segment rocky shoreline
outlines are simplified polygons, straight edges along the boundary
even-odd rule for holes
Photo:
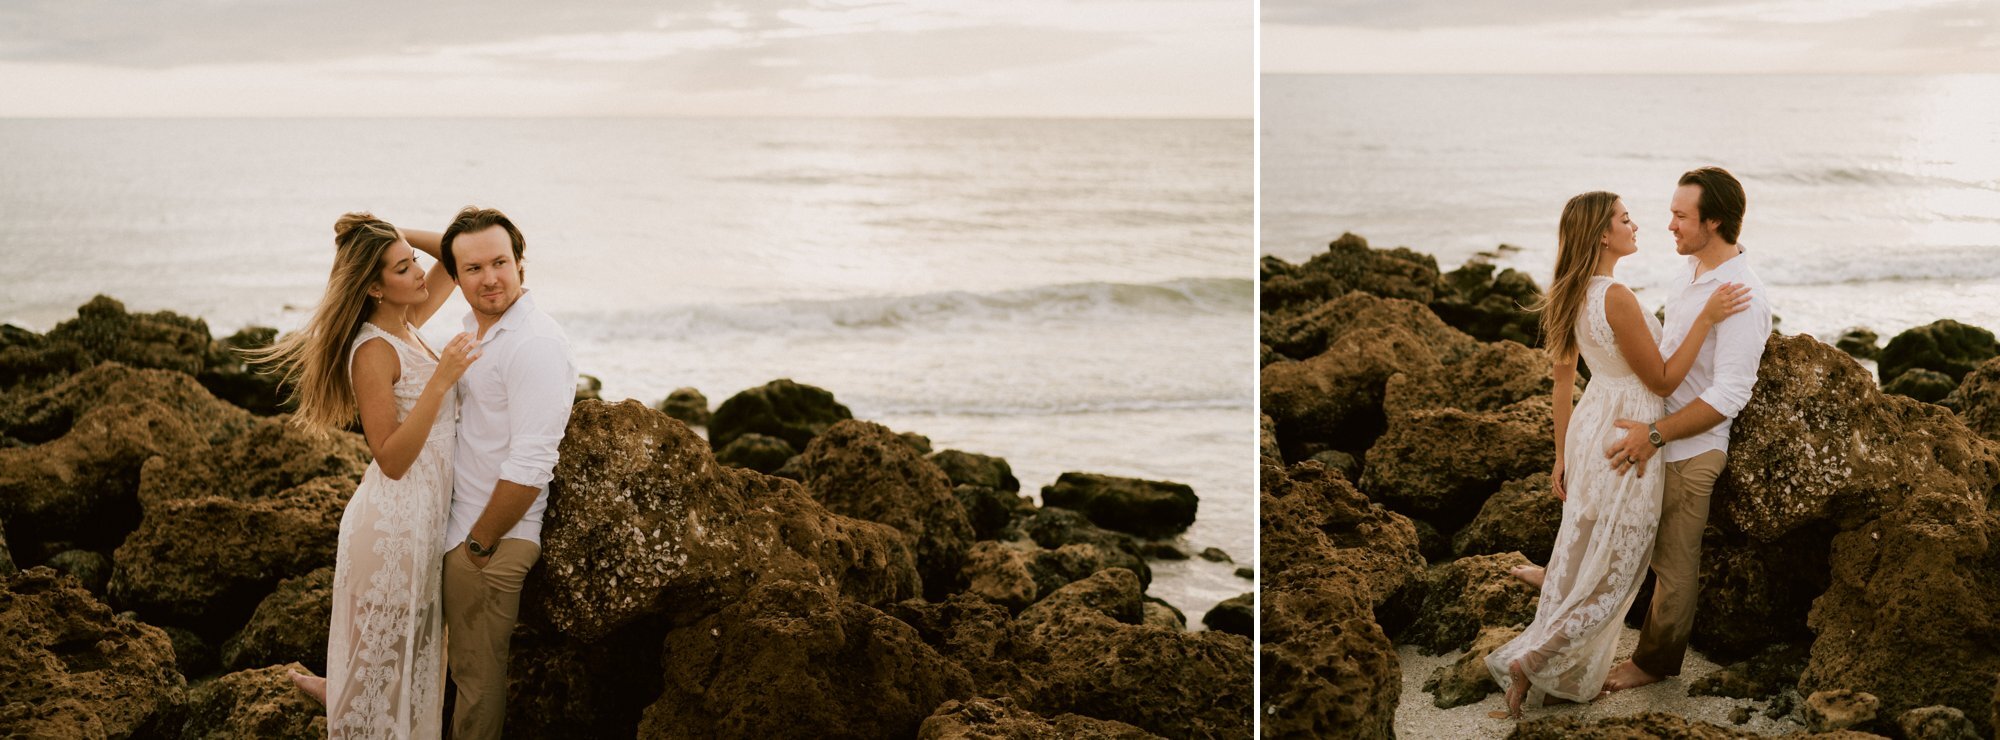
[[[1161,541],[1191,524],[1199,500],[1185,485],[1071,473],[1045,488],[1038,506],[1001,458],[932,448],[924,437],[856,419],[825,390],[781,380],[728,398],[711,413],[698,391],[680,389],[654,409],[634,400],[606,404],[585,381],[551,489],[542,560],[527,582],[510,675],[508,733],[528,737],[830,736],[835,737],[1249,737],[1252,713],[1249,593],[1201,617],[1211,629],[1189,631],[1188,616],[1145,594],[1149,558],[1181,555]],[[322,671],[335,537],[343,506],[367,465],[367,449],[355,433],[309,434],[283,424],[280,389],[236,360],[229,350],[270,343],[276,332],[255,328],[215,341],[202,321],[165,312],[138,315],[101,296],[46,334],[0,327],[0,721],[0,734],[60,737],[324,737],[319,708],[284,679],[286,667]]]
[[[1514,562],[1545,562],[1561,512],[1546,493],[1553,455],[1548,364],[1534,348],[1533,280],[1479,261],[1442,273],[1432,257],[1405,248],[1376,249],[1349,233],[1303,264],[1263,258],[1261,399],[1262,734],[1273,737],[1422,735],[1423,729],[1392,727],[1403,684],[1399,645],[1430,655],[1467,649],[1462,666],[1481,657],[1533,617],[1534,592],[1505,574]],[[1739,415],[1705,539],[1693,647],[1727,667],[1688,690],[1758,700],[1769,717],[1786,718],[1813,732],[1850,732],[1914,738],[1991,737],[2000,726],[2000,424],[2000,365],[1990,332],[1946,320],[1905,332],[1875,351],[1873,333],[1855,332],[1837,349],[1808,336],[1771,336],[1751,404]],[[1531,716],[1516,737],[1741,737],[1740,729],[1658,715],[1589,720]],[[1475,703],[1498,689],[1482,672],[1444,666],[1429,680],[1439,706]],[[1881,381],[1842,349],[1875,354]]]

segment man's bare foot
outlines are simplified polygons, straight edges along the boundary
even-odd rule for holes
[[[1517,659],[1509,663],[1510,684],[1506,695],[1508,706],[1508,715],[1517,720],[1521,718],[1521,706],[1529,685],[1528,680]]]
[[[1510,569],[1510,575],[1538,589],[1542,586],[1545,575],[1545,569],[1532,565],[1517,565]]]
[[[288,670],[288,676],[295,685],[324,706],[325,700],[325,679],[321,677],[311,676]]]
[[[1614,666],[1607,676],[1604,686],[1605,691],[1619,691],[1638,687],[1657,682],[1661,679],[1642,671],[1632,660],[1628,659]]]

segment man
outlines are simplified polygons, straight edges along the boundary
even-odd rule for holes
[[[520,592],[527,572],[539,558],[541,523],[559,444],[569,419],[576,373],[565,334],[524,289],[524,238],[510,220],[496,209],[463,208],[441,237],[441,260],[471,307],[464,328],[476,337],[481,358],[458,382],[460,417],[454,462],[455,476],[450,515],[444,537],[443,602],[449,665],[458,694],[451,723],[456,740],[500,738],[506,696],[509,641],[517,620]]]
[[[1670,227],[1679,253],[1690,258],[1668,303],[1661,352],[1666,357],[1675,352],[1712,292],[1723,283],[1740,283],[1750,288],[1750,308],[1719,323],[1707,338],[1685,380],[1666,401],[1667,415],[1651,426],[1621,419],[1615,423],[1628,434],[1605,452],[1619,474],[1641,469],[1657,449],[1664,454],[1665,481],[1660,523],[1651,562],[1657,583],[1634,656],[1610,670],[1604,688],[1614,691],[1646,685],[1680,673],[1691,629],[1698,579],[1700,547],[1714,485],[1726,463],[1731,421],[1748,403],[1772,324],[1763,284],[1747,263],[1747,257],[1737,241],[1746,204],[1741,184],[1722,168],[1707,167],[1684,173],[1672,201]]]

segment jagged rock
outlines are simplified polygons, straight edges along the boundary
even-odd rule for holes
[[[1029,641],[1027,631],[1016,623],[1010,609],[967,593],[959,593],[941,602],[929,602],[919,598],[902,601],[884,608],[888,614],[915,628],[924,642],[968,671],[979,694],[994,695],[1031,691],[1034,683],[1023,671],[1023,666],[1036,657],[1036,646]]]
[[[920,589],[914,562],[903,536],[890,527],[830,513],[794,482],[721,465],[687,426],[635,401],[577,403],[561,446],[543,529],[543,553],[524,594],[524,611],[541,615],[565,635],[592,641],[648,615],[663,615],[676,624],[687,624],[716,612],[760,582],[786,580],[823,584],[863,603],[883,604],[913,595]]]
[[[1954,411],[1972,431],[1990,440],[2000,441],[2000,358],[1982,364],[1966,377],[1940,404]]]
[[[1477,341],[1447,324],[1419,302],[1378,296],[1366,292],[1356,291],[1334,297],[1309,311],[1282,321],[1265,321],[1262,329],[1264,342],[1282,355],[1301,360],[1317,357],[1337,347],[1341,338],[1357,331],[1394,327],[1407,331],[1434,348],[1441,358],[1448,361],[1478,346]]]
[[[643,737],[786,736],[811,727],[814,734],[832,737],[889,737],[913,735],[932,710],[947,700],[968,698],[973,680],[965,670],[923,642],[914,628],[869,606],[843,599],[829,590],[790,581],[768,581],[749,590],[741,599],[699,622],[670,632],[665,639],[665,685],[662,695],[644,711],[638,734]]]
[[[1524,400],[1495,411],[1464,411],[1452,408],[1418,411],[1393,417],[1387,432],[1368,453],[1370,461],[1359,484],[1370,497],[1396,509],[1453,528],[1471,520],[1483,502],[1506,482],[1552,469],[1554,459],[1551,398],[1544,396]]]
[[[1749,699],[1767,699],[1796,686],[1800,674],[1805,668],[1809,645],[1804,642],[1790,645],[1773,645],[1748,660],[1733,664],[1690,682],[1688,691],[1689,695],[1702,695]]]
[[[1529,346],[1537,345],[1540,336],[1539,315],[1529,310],[1540,302],[1542,293],[1531,277],[1510,267],[1494,275],[1495,266],[1483,259],[1476,259],[1441,276],[1441,289],[1428,306],[1448,324],[1482,341],[1492,342],[1508,340]]]
[[[788,443],[779,438],[753,433],[741,435],[716,453],[716,459],[723,464],[744,468],[767,474],[775,472],[797,453]]]
[[[1826,732],[1866,726],[1876,719],[1882,706],[1881,700],[1870,694],[1845,690],[1815,691],[1805,701],[1805,714],[1809,730],[1813,732]]]
[[[831,512],[892,526],[908,539],[929,596],[942,596],[954,581],[975,538],[973,528],[946,475],[914,449],[898,442],[897,435],[886,427],[871,422],[848,420],[830,426],[806,447],[796,465],[808,492]]]
[[[1332,737],[1386,739],[1395,737],[1392,722],[1401,694],[1401,667],[1394,648],[1373,617],[1367,600],[1350,588],[1341,588],[1336,574],[1324,582],[1276,585],[1267,580],[1261,592],[1262,616],[1260,634],[1260,728],[1265,737]]]
[[[1826,590],[1828,583],[1828,542],[1831,535],[1824,526],[1813,526],[1790,533],[1769,544],[1750,538],[1720,536],[1720,528],[1711,528],[1702,548],[1696,610],[1704,618],[1696,620],[1690,643],[1714,661],[1728,661],[1754,654],[1770,644],[1809,642],[1808,615],[1814,599]]]
[[[1872,330],[1862,327],[1855,327],[1844,331],[1834,343],[1837,348],[1859,359],[1873,360],[1879,356],[1881,349],[1878,345],[1880,336]]]
[[[1401,637],[1401,642],[1418,646],[1431,655],[1465,648],[1487,627],[1526,625],[1534,618],[1540,592],[1508,574],[1510,567],[1529,563],[1520,553],[1467,557],[1431,568],[1426,575],[1425,589],[1428,594],[1417,619]]]
[[[1034,507],[1031,501],[1017,494],[985,486],[961,484],[953,486],[952,493],[960,502],[973,529],[975,540],[1011,539],[1025,536],[1011,528],[1017,516],[1030,516]]]
[[[1211,562],[1234,562],[1232,558],[1224,551],[1219,548],[1213,547],[1206,547],[1198,555],[1201,559]]]
[[[1908,740],[1976,740],[1980,737],[1974,724],[1957,708],[1941,706],[1930,706],[1907,711],[1897,718],[1897,726]]]
[[[1267,344],[1260,343],[1260,359],[1259,368],[1264,367],[1279,362],[1291,361],[1291,359],[1277,352]]]
[[[1261,311],[1282,318],[1323,301],[1337,298],[1355,289],[1378,295],[1426,303],[1434,299],[1440,287],[1439,274],[1434,257],[1401,247],[1393,249],[1369,249],[1366,239],[1351,233],[1346,233],[1329,244],[1328,250],[1299,265],[1291,265],[1274,256],[1264,256],[1261,263]]]
[[[1486,657],[1520,635],[1525,626],[1511,626],[1483,628],[1465,654],[1452,664],[1440,667],[1433,672],[1423,687],[1425,691],[1432,693],[1434,706],[1443,710],[1480,702],[1486,695],[1500,690],[1485,662]]]
[[[1252,637],[1254,629],[1253,600],[1255,594],[1246,593],[1221,601],[1203,617],[1203,624],[1211,630],[1242,635],[1246,637]]]
[[[177,670],[172,643],[164,632],[149,625],[120,618],[72,578],[45,567],[34,567],[0,582],[0,671],[0,735],[11,737],[106,737],[165,736],[173,734],[187,699],[185,680]]]
[[[248,501],[211,495],[192,499],[171,499],[149,504],[142,524],[115,552],[111,597],[146,616],[149,622],[186,627],[215,640],[234,632],[282,579],[333,564],[339,521],[354,484],[345,477],[326,477]]]
[[[66,550],[55,555],[48,560],[44,564],[60,572],[75,578],[90,592],[101,599],[105,596],[112,569],[112,562],[101,553],[85,550]]]
[[[275,590],[260,603],[244,628],[223,645],[220,656],[225,670],[233,671],[284,663],[301,663],[318,674],[324,674],[331,614],[333,568],[329,566],[280,582]]]
[[[840,421],[854,418],[848,408],[836,402],[830,392],[813,386],[795,383],[788,379],[781,379],[736,394],[716,408],[709,421],[710,445],[719,451],[743,433],[758,433],[782,438],[796,449],[805,449],[813,437]]]
[[[1554,495],[1549,473],[1543,472],[1503,484],[1499,491],[1485,501],[1474,520],[1453,537],[1452,550],[1458,556],[1521,552],[1532,562],[1545,565],[1552,551],[1562,518],[1563,501]]]
[[[1018,611],[1067,584],[1086,578],[1103,569],[1121,567],[1125,560],[1124,554],[1092,544],[1080,543],[1066,545],[1053,549],[1041,549],[1029,543],[990,541],[980,541],[972,548],[959,579],[967,585],[966,592]]]
[[[1014,475],[1009,464],[1003,458],[955,450],[945,450],[928,455],[928,459],[947,475],[953,485],[976,485],[1014,493],[1020,492],[1020,482]]]
[[[1188,555],[1170,542],[1149,542],[1142,545],[1144,557],[1155,560],[1181,561],[1189,559]]]
[[[1276,434],[1276,428],[1274,420],[1267,414],[1260,414],[1260,434],[1259,443],[1260,465],[1274,465],[1282,467],[1285,463],[1282,456]]]
[[[1077,472],[1064,472],[1055,483],[1042,489],[1041,498],[1045,505],[1071,509],[1082,513],[1098,526],[1153,538],[1167,537],[1183,531],[1195,521],[1198,499],[1192,488],[1184,484]]]
[[[1197,736],[1247,738],[1251,737],[1253,705],[1250,677],[1253,662],[1246,637],[1212,631],[1179,632],[1142,625],[1143,610],[1139,580],[1125,569],[1108,569],[1058,590],[1017,617],[1046,659],[1033,661],[1026,670],[1035,681],[1035,688],[1023,703],[1044,715],[1068,712],[1128,723],[1169,738]]]
[[[1637,715],[1592,719],[1586,719],[1574,714],[1561,714],[1524,720],[1518,725],[1509,740],[1627,740],[1641,738],[1668,740],[1738,740],[1761,737],[1753,733],[1687,719],[1663,712],[1647,712]],[[1844,737],[1816,735],[1810,737],[1828,740],[1861,740],[1872,736],[1851,734]]]
[[[1882,390],[1887,393],[1902,395],[1928,403],[1937,403],[1949,396],[1958,384],[1949,375],[1922,368],[1913,368],[1904,372],[1894,380],[1884,384]]]
[[[1410,622],[1424,598],[1425,560],[1419,555],[1416,527],[1407,518],[1370,501],[1345,480],[1310,461],[1284,470],[1267,467],[1262,470],[1260,566],[1268,588],[1279,584],[1332,582],[1328,587],[1354,592],[1374,613],[1388,632],[1394,635]]]
[[[933,448],[930,440],[927,436],[914,432],[902,432],[896,436],[919,455],[928,456],[933,453]]]
[[[190,375],[201,373],[211,339],[205,322],[165,311],[153,313],[128,313],[121,302],[100,294],[79,308],[77,317],[60,323],[42,337],[13,327],[4,346],[0,346],[0,388],[34,390],[51,386],[61,378],[109,360],[138,368],[158,368]]]
[[[1800,550],[1827,539],[1828,586],[1812,603],[1808,624],[1815,636],[1808,666],[1800,678],[1801,693],[1838,689],[1864,691],[1881,699],[1884,717],[1934,703],[1958,707],[1979,723],[1991,699],[1989,681],[2000,669],[2000,653],[1987,648],[2000,608],[2000,520],[1992,512],[1992,493],[2000,484],[2000,445],[1974,435],[1947,409],[1880,392],[1853,359],[1806,336],[1771,338],[1750,403],[1736,418],[1729,460],[1714,496],[1724,527],[1771,544],[1797,531],[1789,545]],[[1911,655],[1924,655],[1928,671],[1906,670]]]
[[[1933,323],[1909,329],[1892,338],[1878,356],[1881,384],[1886,387],[1907,371],[1919,368],[1935,371],[1947,376],[1954,384],[1983,362],[2000,354],[2000,348],[1993,333],[1985,329],[1960,323],[1950,319],[1941,319]]]
[[[683,387],[674,390],[660,402],[657,408],[668,416],[691,426],[708,426],[711,416],[707,398],[695,388]]]
[[[1113,567],[1124,567],[1139,575],[1143,586],[1151,583],[1151,571],[1144,558],[1142,544],[1130,535],[1101,528],[1076,511],[1052,506],[1033,508],[1019,525],[1021,531],[1041,547],[1053,549],[1072,544],[1092,544],[1117,558],[1109,564]]]
[[[279,333],[273,327],[247,327],[225,338],[211,342],[203,368],[197,376],[198,382],[218,398],[259,415],[270,416],[296,409],[296,403],[290,399],[290,388],[281,384],[278,374],[260,372],[260,368],[247,364],[241,351],[259,349],[273,345]]]
[[[601,400],[602,380],[596,377],[586,374],[579,374],[573,397],[573,403],[588,400]]]
[[[1185,631],[1187,627],[1186,615],[1170,604],[1155,597],[1146,596],[1143,605],[1142,624],[1156,626],[1174,631]]]
[[[1354,292],[1308,317],[1325,325],[1316,336],[1325,336],[1325,350],[1301,362],[1273,364],[1260,371],[1261,410],[1272,418],[1283,460],[1308,460],[1315,451],[1331,448],[1352,451],[1366,449],[1386,426],[1383,405],[1387,382],[1398,373],[1417,375],[1437,372],[1441,365],[1455,361],[1478,345],[1475,341],[1445,325],[1421,305],[1407,301],[1385,300]]]
[[[921,740],[964,740],[994,738],[1067,738],[1077,740],[1146,740],[1159,737],[1131,725],[1120,722],[1094,719],[1067,712],[1052,718],[1046,718],[1020,707],[1009,697],[990,698],[979,697],[965,700],[952,700],[941,705],[920,725],[917,736]]]
[[[1390,377],[1384,386],[1383,409],[1393,426],[1395,416],[1429,410],[1497,411],[1524,400],[1552,393],[1553,383],[1550,376],[1549,361],[1544,353],[1510,341],[1479,345],[1456,361],[1443,364],[1433,372],[1399,374]]]
[[[180,732],[180,737],[219,740],[238,738],[259,738],[308,740],[327,737],[327,722],[324,708],[293,685],[287,675],[288,669],[308,673],[304,666],[295,663],[288,665],[276,665],[231,673],[199,686],[191,692],[186,723]]]

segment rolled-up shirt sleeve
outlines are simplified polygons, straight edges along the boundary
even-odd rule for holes
[[[1763,353],[1771,331],[1771,311],[1761,295],[1753,294],[1752,304],[1748,310],[1724,320],[1714,328],[1716,336],[1714,375],[1712,384],[1698,397],[1725,417],[1734,419],[1749,402]]]
[[[500,468],[500,479],[529,487],[542,488],[551,480],[558,457],[558,447],[564,435],[574,399],[576,373],[567,347],[561,340],[551,337],[536,337],[520,347],[507,368],[507,413],[510,430],[507,458]]]

